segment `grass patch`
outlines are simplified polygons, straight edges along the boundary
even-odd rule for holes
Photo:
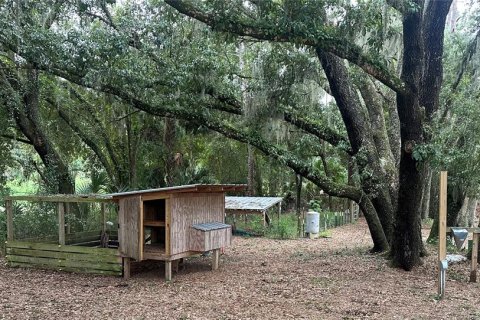
[[[422,228],[429,229],[432,227],[434,220],[431,218],[427,218],[422,220]]]
[[[237,215],[235,219],[231,216],[227,216],[226,223],[233,225],[236,225],[236,229],[239,231],[238,235],[247,236],[265,236],[274,239],[293,239],[298,238],[298,216],[294,213],[289,213],[285,214],[282,214],[278,219],[277,214],[270,214],[270,225],[264,226],[263,215]],[[347,222],[343,213],[335,212],[321,211],[319,219],[319,236],[325,238],[332,238],[332,233],[330,229],[343,225]]]
[[[297,233],[297,216],[290,214],[288,215],[282,215],[278,221],[274,221],[266,231],[265,235],[270,238],[279,239],[292,239],[297,238],[298,234]]]
[[[325,230],[319,233],[319,236],[323,238],[331,238],[332,236],[332,231],[327,229],[328,230]]]

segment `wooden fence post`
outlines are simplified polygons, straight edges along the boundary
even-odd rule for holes
[[[58,204],[58,220],[59,224],[58,228],[59,238],[59,244],[61,245],[65,245],[65,218],[64,203],[60,202]]]
[[[350,221],[350,223],[353,223],[354,221],[354,203],[351,199],[349,202]]]
[[[470,282],[475,282],[477,281],[477,277],[478,257],[479,237],[479,233],[474,232],[473,235],[473,243],[471,261],[471,265]]]
[[[14,234],[13,215],[13,211],[12,200],[6,200],[5,202],[6,208],[7,228],[7,241],[13,241],[14,239]]]
[[[106,216],[105,207],[105,203],[101,203],[101,210],[102,226],[102,231],[105,232],[106,230]]]
[[[69,218],[68,219],[66,222],[66,234],[70,234],[71,232],[71,226],[70,207],[70,203],[65,203],[65,216]]]

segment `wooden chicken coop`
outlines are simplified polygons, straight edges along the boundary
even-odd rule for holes
[[[189,185],[183,186],[112,194],[112,199],[119,204],[119,250],[124,258],[124,276],[129,278],[131,258],[137,261],[148,260],[158,260],[165,261],[165,279],[170,281],[172,272],[172,262],[202,252],[213,251],[213,269],[218,269],[219,250],[230,245],[231,241],[231,225],[224,224],[225,212],[225,192],[241,191],[245,189],[245,185]]]
[[[225,223],[225,193],[244,190],[246,185],[203,185],[199,184],[173,187],[117,193],[105,195],[64,195],[42,196],[6,196],[7,228],[6,259],[9,266],[50,268],[67,271],[119,275],[123,274],[125,278],[129,278],[131,261],[156,260],[165,261],[165,280],[172,280],[172,264],[186,257],[213,250],[212,266],[214,270],[218,268],[220,249],[229,246],[231,242],[231,226]],[[13,201],[44,202],[58,203],[58,234],[50,237],[23,239],[15,237]],[[70,225],[65,209],[71,203],[101,203],[100,226],[97,231],[73,233],[69,231]],[[118,231],[116,224],[110,223],[114,227],[110,232],[110,240],[105,244],[102,240],[106,230],[105,204],[115,207],[116,203],[118,208]]]

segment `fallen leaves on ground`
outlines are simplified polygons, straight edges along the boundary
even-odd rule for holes
[[[362,219],[357,223],[332,230],[332,238],[287,240],[234,237],[233,243],[222,256],[219,270],[211,271],[211,257],[189,258],[185,263],[185,267],[176,274],[170,284],[164,281],[163,263],[151,263],[139,268],[127,282],[120,278],[85,275],[41,270],[6,268],[4,260],[0,259],[0,319],[223,319],[448,319],[480,319],[479,294],[480,284],[468,282],[470,266],[468,261],[449,267],[445,300],[437,301],[436,249],[429,246],[430,255],[424,260],[424,264],[409,272],[389,267],[389,261],[382,256],[369,254],[368,250],[372,245],[366,224]]]

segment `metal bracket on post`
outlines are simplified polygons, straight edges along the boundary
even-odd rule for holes
[[[445,258],[445,260],[439,261],[439,279],[438,294],[440,299],[443,299],[445,293],[446,275],[446,271],[448,267],[448,262]]]

